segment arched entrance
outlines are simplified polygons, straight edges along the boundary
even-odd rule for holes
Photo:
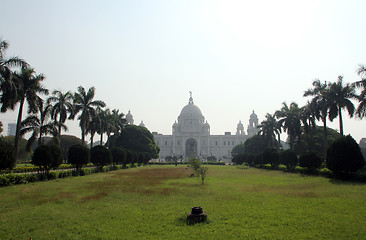
[[[188,158],[192,158],[197,157],[197,141],[195,139],[191,138],[186,141],[186,155]]]

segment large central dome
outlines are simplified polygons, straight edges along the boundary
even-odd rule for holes
[[[187,104],[183,109],[182,109],[180,114],[178,118],[179,119],[191,119],[204,120],[204,118],[200,109],[200,108],[193,103],[193,100],[192,95],[189,100],[188,106]]]
[[[210,127],[208,123],[206,122],[205,124],[205,119],[199,107],[194,104],[192,96],[192,92],[190,96],[188,104],[184,106],[178,118],[178,124],[176,121],[173,125],[173,135],[186,134],[202,134],[206,136],[210,135]]]

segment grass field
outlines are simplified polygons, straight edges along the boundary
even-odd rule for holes
[[[161,167],[156,166],[110,172],[37,183],[0,188],[0,239],[84,239],[366,239],[366,184],[355,184],[318,177],[305,176],[277,171],[254,169],[240,169],[234,166],[209,166],[205,185],[201,185],[197,177],[190,178],[191,171],[182,167]],[[208,222],[194,225],[186,225],[186,215],[193,206],[201,206],[208,213]]]

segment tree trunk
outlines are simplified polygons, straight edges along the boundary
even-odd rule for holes
[[[82,137],[81,135],[82,139],[81,138],[82,141],[82,146],[85,142],[85,131],[83,126],[81,129],[81,133]]]
[[[327,127],[326,120],[326,116],[324,116],[322,117],[323,125],[324,141],[323,146],[324,144],[324,157],[326,156],[327,148],[328,148],[327,133]]]
[[[107,137],[108,149],[110,146],[109,147],[110,143],[109,141],[110,135],[112,133],[108,133],[107,131]]]
[[[293,139],[292,135],[289,135],[290,141],[290,149],[293,150]]]
[[[300,154],[302,151],[301,135],[301,131],[298,135],[298,150]]]
[[[339,118],[339,122],[340,132],[341,136],[345,135],[343,133],[343,127],[342,114],[342,110],[339,106],[338,112]]]
[[[314,140],[313,137],[312,124],[310,120],[309,121],[309,137],[310,135],[309,143],[308,141],[310,151],[313,151],[313,144]]]
[[[282,148],[281,147],[281,145],[280,134],[278,134],[278,149]]]
[[[91,132],[90,141],[90,148],[93,148],[93,142],[94,134],[96,133]]]
[[[61,132],[62,128],[61,123],[61,113],[60,115],[58,125],[59,125],[58,128],[58,134],[61,138]]]
[[[16,130],[16,134],[15,136],[14,143],[16,155],[16,160],[14,168],[15,166],[16,168],[18,161],[19,153],[19,149],[20,133],[22,117],[22,113],[24,104],[24,99],[23,99],[21,100],[20,101],[19,110],[18,114]]]
[[[42,131],[40,126],[39,137],[38,142],[38,146],[39,146],[43,145],[42,138]]]

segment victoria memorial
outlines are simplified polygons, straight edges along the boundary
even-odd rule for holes
[[[160,158],[162,159],[168,156],[175,156],[179,158],[183,158],[198,157],[202,159],[211,156],[218,158],[230,157],[233,147],[238,144],[243,143],[250,137],[258,133],[258,120],[257,115],[253,112],[250,116],[246,133],[243,125],[240,120],[237,126],[237,130],[235,134],[231,134],[231,132],[225,132],[224,135],[210,135],[210,126],[203,115],[199,107],[195,105],[191,93],[188,104],[184,106],[175,122],[172,127],[172,135],[163,135],[153,131],[153,135],[157,144],[160,148]],[[133,119],[130,111],[126,116],[128,123],[133,124]],[[140,126],[144,126],[142,122],[141,122]]]

